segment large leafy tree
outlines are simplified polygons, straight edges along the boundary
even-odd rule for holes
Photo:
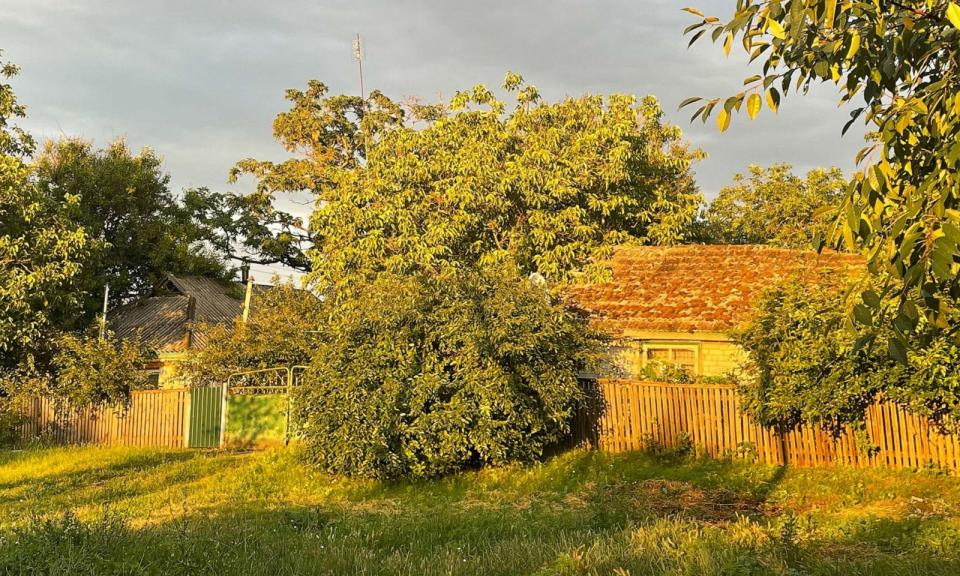
[[[960,62],[956,57],[960,34],[960,6],[949,0],[867,2],[844,0],[738,0],[730,20],[706,16],[695,8],[686,9],[701,19],[686,29],[694,41],[707,34],[728,52],[737,45],[747,52],[751,60],[763,62],[758,73],[745,79],[743,91],[724,99],[689,98],[684,104],[702,103],[694,116],[706,119],[715,112],[720,130],[728,128],[733,114],[744,109],[751,118],[760,113],[764,99],[774,111],[791,89],[802,94],[816,83],[835,84],[840,90],[842,103],[852,107],[850,124],[860,118],[870,126],[876,138],[857,156],[862,166],[838,206],[838,216],[831,238],[851,249],[862,246],[872,271],[882,278],[881,299],[864,299],[872,314],[860,316],[864,322],[883,315],[897,320],[889,348],[892,355],[900,358],[921,315],[928,325],[955,334],[960,326],[958,263],[960,233]]]
[[[328,95],[325,85],[312,81],[305,91],[289,90],[290,110],[278,116],[273,132],[295,156],[281,163],[248,160],[238,163],[235,173],[255,176],[259,186],[252,202],[268,210],[277,192],[309,192],[316,200],[305,246],[272,224],[281,252],[309,259],[311,284],[325,297],[315,336],[316,353],[296,404],[310,453],[328,470],[372,476],[432,476],[472,466],[535,458],[567,432],[569,418],[581,398],[576,376],[602,339],[550,289],[590,273],[617,243],[667,243],[679,240],[694,217],[701,198],[688,170],[699,154],[688,149],[676,127],[663,124],[659,105],[651,98],[585,96],[548,104],[516,74],[508,74],[504,87],[517,96],[511,110],[482,85],[458,94],[448,103],[399,105],[376,91],[368,99]]]
[[[450,270],[439,276],[382,274],[372,281],[353,285],[350,299],[342,299],[335,309],[336,327],[318,332],[313,364],[307,374],[308,385],[299,388],[295,403],[301,434],[307,441],[308,453],[327,471],[375,477],[431,477],[472,467],[539,458],[547,447],[562,440],[569,431],[573,413],[585,395],[577,379],[578,372],[599,352],[604,338],[590,330],[584,317],[568,309],[542,285],[517,275],[516,266]]]
[[[795,175],[789,164],[775,164],[767,168],[751,164],[748,174],[736,174],[732,185],[723,188],[704,213],[707,240],[719,243],[742,244],[768,244],[792,248],[810,248],[816,238],[824,238],[832,221],[831,212],[843,197],[848,183],[838,168],[828,169],[817,168],[809,171],[804,178]]]
[[[525,273],[537,272],[552,280],[565,280],[616,244],[627,242],[669,243],[678,240],[695,215],[699,195],[688,168],[700,154],[689,149],[677,127],[662,124],[662,111],[654,98],[583,96],[548,104],[516,74],[509,74],[504,87],[516,94],[516,104],[510,110],[482,85],[457,95],[447,104],[402,106],[376,91],[365,100],[354,96],[329,96],[323,83],[310,82],[306,91],[291,90],[286,94],[293,106],[274,121],[274,134],[295,157],[281,163],[247,160],[238,163],[234,175],[254,175],[259,185],[251,199],[227,202],[228,209],[245,202],[245,208],[227,219],[244,228],[256,221],[267,225],[252,234],[271,261],[296,264],[308,258],[313,280],[326,287],[350,282],[357,273],[435,270],[447,265],[472,265],[512,258]],[[279,192],[311,192],[317,203],[308,229],[272,208],[271,198]]]
[[[0,62],[0,370],[8,368],[24,360],[43,339],[42,335],[49,326],[51,307],[68,303],[72,298],[67,286],[80,271],[88,241],[85,231],[68,217],[67,210],[75,207],[79,200],[68,191],[56,196],[47,196],[38,189],[28,157],[34,149],[33,139],[12,122],[25,114],[10,85],[2,81],[16,74],[18,69],[11,64]]]
[[[50,200],[66,196],[76,199],[69,214],[72,221],[83,228],[91,243],[91,253],[83,262],[82,271],[73,278],[72,287],[79,299],[80,307],[59,310],[59,322],[63,329],[80,328],[90,321],[101,307],[104,286],[109,284],[111,305],[119,304],[148,293],[166,272],[222,276],[227,272],[223,261],[206,242],[205,229],[196,224],[190,211],[169,188],[169,175],[163,172],[160,158],[148,148],[134,154],[121,139],[102,149],[97,149],[88,141],[70,138],[47,142],[35,161],[37,186]]]

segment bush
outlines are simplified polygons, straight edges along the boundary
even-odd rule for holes
[[[853,308],[847,299],[860,297],[860,288],[839,283],[784,282],[769,292],[762,301],[756,320],[736,337],[749,354],[750,369],[739,385],[745,408],[763,424],[793,427],[810,422],[838,433],[847,423],[862,431],[866,408],[882,397],[893,401],[948,428],[955,429],[960,418],[960,348],[949,334],[931,325],[912,307],[884,301],[882,314],[868,319],[860,310],[862,322],[854,323],[847,312]],[[891,358],[900,354],[900,362]]]
[[[93,336],[79,336],[71,334],[62,334],[51,343],[42,363],[25,364],[3,378],[2,383],[5,393],[10,396],[46,395],[72,406],[88,404],[121,404],[128,402],[131,390],[148,388],[148,377],[144,371],[143,352],[137,342],[115,340],[109,336],[103,339]]]
[[[542,287],[511,272],[455,272],[442,277],[382,275],[333,305],[319,339],[314,361],[294,404],[309,454],[323,468],[332,472],[380,478],[436,476],[471,467],[537,459],[548,445],[561,441],[569,433],[570,421],[583,397],[577,372],[600,353],[603,338],[588,328],[585,318],[565,308]]]
[[[0,397],[0,448],[12,446],[17,443],[20,438],[18,428],[22,422],[22,416],[16,409],[13,402],[9,399]]]

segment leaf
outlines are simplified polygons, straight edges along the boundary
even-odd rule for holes
[[[780,100],[779,92],[774,88],[770,88],[766,93],[766,100],[769,108],[775,113],[777,113]]]
[[[689,105],[699,101],[703,99],[700,97],[692,97],[686,99],[682,101],[678,108],[678,110],[683,108]]]
[[[702,37],[706,31],[705,29],[699,31],[695,34],[693,36],[688,43],[688,48],[692,46],[692,44],[696,42],[700,37]]]
[[[834,25],[836,10],[837,0],[825,0],[825,7],[824,26],[831,29]]]
[[[727,34],[723,47],[724,53],[728,58],[731,49],[733,38],[733,32]]]
[[[899,340],[895,338],[891,338],[888,343],[888,355],[894,360],[903,365],[907,365],[908,363],[906,349],[905,345]]]
[[[756,118],[760,111],[762,107],[762,98],[758,93],[754,93],[750,95],[747,101],[747,113],[751,120]]]
[[[948,6],[946,11],[946,15],[948,19],[953,25],[955,28],[960,29],[960,7],[955,3],[951,2]]]
[[[767,17],[766,23],[768,32],[778,39],[785,40],[785,32],[781,24],[778,22]]]
[[[958,93],[955,98],[954,104],[955,112],[959,117],[960,115],[960,93]]]
[[[818,231],[815,235],[812,241],[812,247],[818,254],[821,253],[826,243],[825,235],[823,231]]]
[[[857,322],[865,326],[871,326],[873,323],[872,313],[868,307],[862,304],[858,304],[853,307],[854,316]]]
[[[857,338],[854,345],[853,352],[858,352],[866,346],[872,346],[873,342],[876,337],[876,333],[868,333]]]
[[[725,109],[721,109],[718,115],[717,122],[718,127],[721,133],[726,131],[729,127],[731,122],[731,116],[729,112]]]
[[[685,7],[681,10],[687,12],[700,17],[705,17],[704,13],[698,9],[697,8],[689,7]]]
[[[860,47],[860,34],[855,30],[852,34],[851,43],[845,58],[847,60],[851,60],[855,56],[858,51]]]

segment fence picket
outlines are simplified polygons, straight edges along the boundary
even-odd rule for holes
[[[21,438],[27,441],[48,433],[53,441],[62,444],[97,444],[109,446],[120,445],[179,448],[184,446],[183,437],[184,419],[189,415],[184,406],[187,396],[186,391],[178,389],[171,390],[137,391],[132,392],[130,402],[125,410],[112,406],[88,406],[78,409],[55,410],[50,398],[32,398],[27,400],[22,411],[25,422],[20,428]]]
[[[865,430],[871,445],[877,449],[873,455],[863,451],[851,429],[845,428],[837,438],[825,431],[811,426],[780,432],[759,425],[743,413],[735,387],[720,385],[682,385],[640,381],[603,380],[598,385],[606,407],[597,425],[588,422],[577,428],[598,431],[597,446],[601,449],[616,452],[644,447],[644,438],[656,439],[666,446],[674,446],[681,432],[689,437],[697,453],[718,456],[737,452],[738,447],[746,443],[753,444],[757,461],[772,464],[788,464],[798,466],[816,466],[842,464],[854,467],[883,466],[898,468],[912,468],[933,465],[957,473],[960,468],[960,435],[943,434],[925,418],[915,415],[888,401],[881,401],[867,408]]]

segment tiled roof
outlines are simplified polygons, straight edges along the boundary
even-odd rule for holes
[[[201,324],[226,324],[241,315],[243,306],[244,286],[238,283],[220,281],[205,277],[187,276],[168,275],[155,291],[156,295],[122,306],[109,315],[110,327],[120,339],[139,338],[141,342],[156,352],[172,352],[186,350],[188,330],[192,328],[190,343],[193,348],[204,347],[206,336],[194,326]],[[270,287],[261,285],[253,285],[256,292]],[[191,318],[190,299],[195,299]]]
[[[793,250],[754,245],[683,245],[669,247],[651,246],[618,248],[610,262],[613,277],[611,282],[576,287],[568,292],[574,301],[590,313],[597,325],[617,336],[629,331],[672,332],[728,332],[751,318],[753,308],[763,291],[788,276],[797,275],[805,281],[815,282],[824,272],[830,271],[856,275],[865,269],[862,258],[856,255],[824,251],[819,255],[812,251]]]

